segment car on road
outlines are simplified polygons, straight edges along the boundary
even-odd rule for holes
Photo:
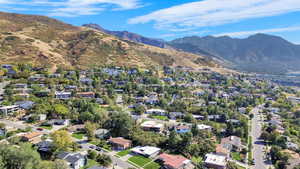
[[[38,131],[43,131],[45,129],[41,128],[37,128]]]

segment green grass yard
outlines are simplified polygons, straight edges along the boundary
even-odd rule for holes
[[[89,159],[88,158],[87,165],[81,168],[83,169],[87,169],[94,166],[98,166],[99,165],[96,161]]]
[[[161,167],[158,163],[154,162],[151,162],[145,166],[144,169],[159,169]]]
[[[142,167],[148,163],[152,161],[151,159],[143,157],[144,156],[135,156],[131,157],[127,160],[130,162],[135,164],[140,167]]]
[[[84,135],[84,133],[77,132],[79,133],[73,133],[72,136],[73,137],[77,139],[81,139],[79,140],[83,139]]]
[[[123,150],[125,151],[121,151],[116,154],[117,156],[122,157],[123,157],[129,154],[130,152],[130,150]]]
[[[231,155],[231,156],[234,160],[241,161],[242,161],[242,159],[240,153],[236,152],[232,152]]]
[[[167,116],[152,116],[152,118],[165,121],[169,120]]]
[[[40,128],[47,129],[48,130],[52,130],[53,127],[51,126],[40,126]]]

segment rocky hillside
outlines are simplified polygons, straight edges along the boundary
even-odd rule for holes
[[[137,43],[127,40],[117,38],[102,31],[84,27],[77,27],[63,23],[57,20],[42,16],[13,14],[9,13],[0,13],[0,63],[14,63],[23,62],[50,67],[54,69],[60,66],[74,68],[84,68],[108,64],[123,66],[127,66],[148,67],[161,65],[176,66],[186,66],[196,68],[203,66],[209,66],[214,67],[217,65],[214,62],[206,57],[189,53],[155,47]]]
[[[229,62],[229,66],[236,68],[240,70],[255,72],[268,73],[284,73],[290,71],[300,71],[299,63],[300,65],[300,46],[291,43],[279,37],[263,34],[256,34],[245,39],[241,39],[231,38],[227,36],[219,37],[208,36],[204,37],[199,37],[195,36],[182,38],[174,40],[169,43],[172,47],[183,50],[184,51],[207,56],[211,57],[215,57]]]

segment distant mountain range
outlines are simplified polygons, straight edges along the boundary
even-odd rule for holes
[[[141,43],[158,47],[163,48],[167,48],[167,44],[163,41],[165,40],[151,38],[145,37],[141,35],[134,33],[126,31],[112,31],[105,29],[99,25],[97,24],[85,24],[82,26],[92,28],[106,33],[109,34],[113,35],[122,39],[124,39],[139,43]]]
[[[195,36],[176,39],[167,43],[173,47],[184,51],[207,56],[211,57],[215,57],[224,60],[227,64],[228,62],[230,67],[245,71],[265,73],[284,73],[290,71],[300,71],[300,45],[296,45],[289,42],[280,37],[270,35],[262,34],[256,34],[244,39],[231,38],[227,36],[217,37],[210,36],[202,37]]]
[[[195,36],[180,38],[169,42],[161,40],[146,37],[126,31],[109,31],[96,24],[86,24],[84,26],[102,31],[120,38],[136,42],[163,48],[170,48],[205,56],[212,59],[217,59],[218,62],[224,66],[244,71],[263,73],[285,73],[291,71],[300,71],[300,65],[300,45],[296,45],[289,42],[280,37],[264,34],[256,34],[244,39],[232,38],[228,36],[217,37],[209,36],[201,37]]]

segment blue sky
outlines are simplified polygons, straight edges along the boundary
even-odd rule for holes
[[[43,15],[52,17],[74,25],[81,25],[87,23],[96,23],[107,29],[114,30],[126,30],[144,35],[145,36],[169,40],[181,37],[194,35],[201,36],[211,35],[218,36],[228,35],[234,37],[243,38],[256,33],[267,33],[281,36],[294,43],[300,44],[300,0],[0,0],[0,11]]]

